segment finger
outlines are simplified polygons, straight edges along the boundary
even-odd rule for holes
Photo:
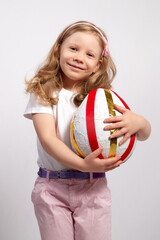
[[[115,123],[109,124],[103,128],[105,129],[103,130],[110,130],[119,129],[123,127],[123,123],[122,122],[119,122]]]
[[[99,156],[102,152],[103,151],[103,147],[101,147],[92,152],[87,156],[89,156],[94,159],[95,158]]]
[[[121,156],[118,156],[110,158],[104,159],[103,158],[104,164],[106,168],[112,166],[118,162],[121,158]]]
[[[114,104],[114,109],[123,114],[124,113],[128,110],[126,108],[116,104]]]
[[[106,123],[111,123],[118,122],[122,121],[123,117],[121,116],[113,116],[115,117],[110,117],[104,120],[103,122]]]
[[[123,128],[118,131],[114,133],[109,136],[109,139],[117,138],[125,135],[127,131],[125,128]]]
[[[108,167],[104,170],[108,171],[112,170],[120,166],[123,162],[124,161],[119,161],[117,162],[109,167]]]
[[[130,135],[131,134],[125,134],[123,138],[119,143],[119,145],[121,145],[129,139]]]

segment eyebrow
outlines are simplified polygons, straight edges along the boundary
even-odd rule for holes
[[[79,47],[79,45],[78,44],[74,42],[71,42],[67,45],[70,46],[74,45],[75,47]],[[97,53],[93,50],[95,49],[88,49],[87,51],[92,53],[95,54]]]
[[[73,45],[78,46],[77,43],[73,42],[69,42],[71,43],[68,43],[68,45]]]

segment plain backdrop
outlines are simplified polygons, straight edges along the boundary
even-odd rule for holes
[[[133,111],[142,115],[148,119],[152,126],[152,134],[146,142],[138,142],[134,153],[130,159],[119,168],[111,172],[107,173],[108,181],[112,194],[112,230],[113,240],[160,240],[160,176],[159,137],[160,129],[159,125],[160,119],[159,109],[160,97],[160,69],[159,65],[160,51],[160,2],[156,0],[84,0],[78,1],[70,0],[66,1],[42,0],[0,0],[0,104],[0,210],[0,240],[39,240],[40,236],[30,197],[38,168],[36,163],[37,159],[36,138],[32,122],[22,117],[29,97],[25,92],[24,78],[33,75],[37,67],[45,58],[60,32],[70,23],[80,20],[87,20],[94,23],[105,31],[109,40],[109,49],[117,67],[118,72],[113,84],[115,91],[126,101]]]

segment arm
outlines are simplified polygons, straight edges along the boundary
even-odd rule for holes
[[[42,146],[47,153],[61,163],[65,165],[74,169],[76,169],[83,172],[105,172],[113,169],[117,167],[121,164],[121,161],[118,161],[120,157],[118,157],[107,159],[99,159],[97,156],[101,153],[103,149],[99,148],[90,154],[84,159],[80,157],[76,154],[66,145],[59,139],[56,137],[55,122],[54,117],[50,114],[44,114],[39,113],[35,114],[32,114],[32,117],[35,129]]]
[[[120,130],[116,133],[111,135],[110,138],[119,137],[123,135],[124,135],[123,139],[121,140],[120,144],[124,143],[131,135],[136,133],[137,135],[137,139],[141,141],[143,141],[147,139],[150,135],[151,131],[151,126],[149,122],[143,117],[140,115],[136,114],[133,112],[120,106],[116,105],[115,104],[115,109],[120,112],[123,113],[121,114],[123,115],[110,118],[104,120],[105,123],[112,123],[104,128],[104,130],[107,130],[118,129]]]
[[[138,140],[143,141],[147,139],[150,135],[151,131],[151,126],[147,119],[146,119],[143,117],[139,115],[137,115],[137,120],[139,117],[139,125],[140,127],[138,132],[137,133],[137,138]]]

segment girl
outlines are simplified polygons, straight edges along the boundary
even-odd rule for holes
[[[43,66],[38,70],[36,74],[27,84],[27,92],[31,93],[29,102],[25,111],[24,116],[33,120],[34,125],[38,138],[37,137],[39,175],[36,181],[32,194],[32,199],[40,230],[42,240],[111,240],[111,203],[110,192],[108,188],[105,172],[115,169],[122,163],[119,156],[107,159],[99,159],[98,156],[104,150],[100,148],[93,152],[83,159],[74,153],[71,149],[69,129],[70,129],[70,123],[74,113],[85,97],[92,90],[100,87],[111,88],[111,83],[116,73],[116,69],[109,52],[108,47],[108,41],[104,32],[93,24],[85,21],[81,21],[72,24],[65,29],[59,36],[51,50]],[[115,105],[115,109],[121,112],[123,116],[106,119],[103,122],[112,124],[105,127],[104,130],[118,129],[120,130],[111,137],[118,137],[124,135],[121,144],[127,140],[132,134],[136,133],[139,140],[144,140],[148,138],[150,134],[150,125],[148,121],[142,117],[130,111]]]

